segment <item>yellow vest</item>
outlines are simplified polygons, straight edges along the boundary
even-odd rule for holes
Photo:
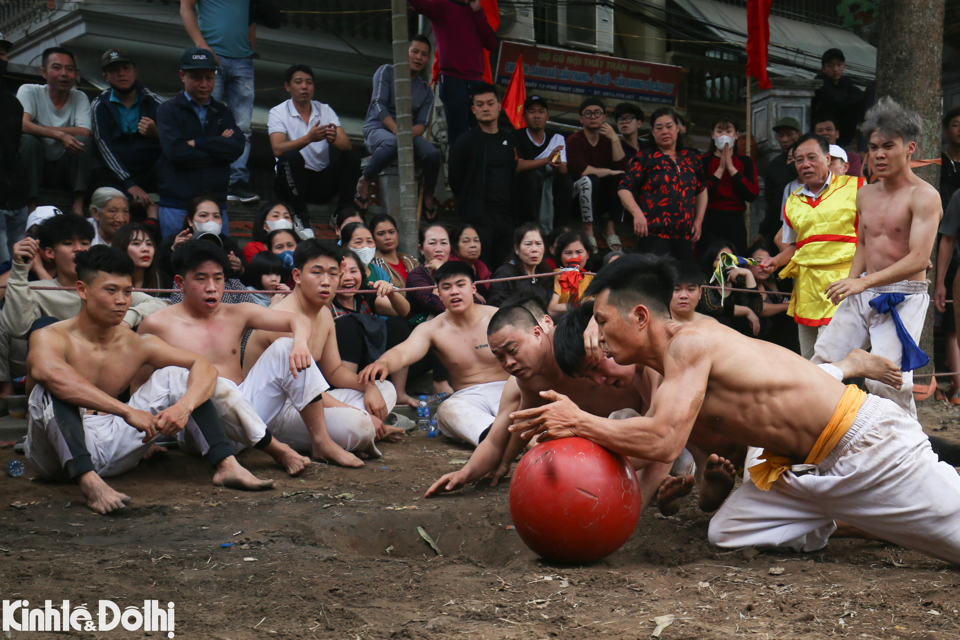
[[[791,261],[781,272],[780,278],[794,278],[795,284],[787,313],[795,318],[796,323],[815,327],[829,324],[837,308],[824,294],[830,283],[848,277],[857,243],[858,223],[856,200],[858,189],[866,183],[862,178],[851,176],[832,176],[830,184],[816,199],[801,194],[802,187],[791,193],[784,207],[784,220],[797,234],[796,251]]]

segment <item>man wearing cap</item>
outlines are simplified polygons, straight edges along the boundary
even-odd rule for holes
[[[623,211],[618,194],[619,181],[628,164],[616,130],[606,122],[606,106],[600,99],[591,97],[582,102],[579,110],[582,129],[567,137],[567,153],[569,170],[574,183],[574,193],[578,201],[583,228],[591,245],[590,250],[596,253],[597,245],[593,227],[593,221],[606,216],[605,235],[608,248],[618,250],[622,248],[619,237],[615,233],[614,223],[622,217]]]
[[[843,75],[845,70],[845,57],[841,49],[833,48],[823,53],[822,60],[822,70],[814,78],[823,83],[815,92],[812,103],[811,113],[814,119],[810,122],[812,126],[816,125],[816,118],[821,117],[833,118],[838,128],[838,140],[831,140],[831,144],[838,144],[843,147],[849,146],[856,134],[857,126],[863,118],[865,107],[864,102],[865,94],[850,78]]]
[[[519,158],[528,161],[517,175],[517,209],[523,217],[534,216],[533,220],[538,221],[545,233],[549,233],[557,222],[566,223],[572,198],[572,183],[567,167],[563,136],[558,133],[549,133],[545,130],[549,117],[546,100],[537,95],[532,95],[524,101],[523,116],[527,126],[517,133],[517,146]]]
[[[756,235],[750,245],[766,240],[772,240],[782,225],[781,216],[784,188],[798,177],[795,166],[787,162],[787,153],[790,148],[799,138],[801,134],[801,126],[796,119],[789,117],[783,117],[777,121],[773,129],[782,153],[772,158],[768,163],[764,174],[764,196],[766,203],[765,214]]]
[[[185,88],[173,98],[157,107],[157,124],[162,152],[158,165],[158,176],[160,199],[159,218],[163,237],[180,232],[188,204],[194,197],[204,193],[221,206],[223,229],[229,229],[225,206],[230,174],[230,163],[240,157],[244,149],[244,139],[238,130],[231,111],[222,103],[212,98],[217,65],[213,52],[199,48],[189,48],[182,54],[180,76]]]
[[[848,175],[847,171],[850,165],[847,152],[841,147],[832,143],[829,147],[830,165],[829,164],[831,172],[836,175]]]
[[[78,73],[73,53],[60,47],[50,47],[43,52],[41,60],[41,73],[47,84],[23,84],[16,94],[24,110],[22,122],[23,132],[20,147],[21,163],[25,167],[29,186],[28,205],[30,211],[36,207],[41,184],[54,188],[69,189],[74,195],[73,212],[82,215],[85,195],[92,166],[91,121],[90,104],[86,94],[76,89]]]
[[[8,62],[8,51],[13,44],[0,34],[0,262],[9,261],[12,254],[12,246],[24,236],[27,213],[27,185],[22,165],[19,160],[19,150],[21,142],[23,115],[23,107],[13,94],[3,85]]]
[[[157,110],[163,99],[137,82],[137,70],[133,61],[125,51],[111,48],[101,56],[101,66],[104,78],[111,86],[95,99],[92,105],[93,134],[102,168],[96,171],[92,181],[94,189],[107,186],[122,190],[129,194],[131,203],[146,210],[148,217],[157,218],[158,208],[148,194],[157,191],[157,164],[161,151],[156,119]]]
[[[247,203],[257,202],[260,198],[249,190],[249,172],[247,165],[250,152],[251,126],[255,94],[254,82],[253,47],[254,32],[250,21],[251,0],[180,0],[180,12],[185,28],[195,47],[212,52],[215,65],[218,71],[215,77],[212,95],[215,100],[224,102],[231,112],[237,128],[237,136],[242,135],[244,145],[242,154],[231,162],[229,180],[229,200]]]
[[[827,140],[829,144],[844,148],[839,142],[840,137],[839,118],[835,116],[820,115],[813,118],[813,131]],[[861,176],[862,170],[862,161],[860,157],[856,152],[850,151],[848,154],[848,168],[845,174],[840,174],[857,177]]]

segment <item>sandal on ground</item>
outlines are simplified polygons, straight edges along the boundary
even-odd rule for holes
[[[364,213],[367,209],[369,203],[369,199],[363,197],[356,191],[354,198],[354,205],[357,210]]]
[[[617,251],[622,250],[622,243],[618,235],[614,234],[606,237],[606,242],[609,249],[613,251]]]

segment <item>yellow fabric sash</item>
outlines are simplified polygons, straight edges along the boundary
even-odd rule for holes
[[[852,424],[859,410],[866,398],[866,394],[855,385],[848,385],[830,421],[821,434],[805,460],[806,465],[819,465],[839,443]],[[779,477],[794,465],[789,458],[764,453],[760,455],[761,463],[749,468],[750,476],[755,485],[763,491],[767,491]]]

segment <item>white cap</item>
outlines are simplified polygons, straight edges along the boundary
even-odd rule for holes
[[[845,162],[849,162],[847,152],[841,147],[839,145],[831,144],[829,147],[829,154],[833,159],[840,158]]]
[[[28,216],[25,229],[28,229],[43,222],[48,219],[59,215],[63,215],[61,210],[53,206],[39,206],[32,212]]]

